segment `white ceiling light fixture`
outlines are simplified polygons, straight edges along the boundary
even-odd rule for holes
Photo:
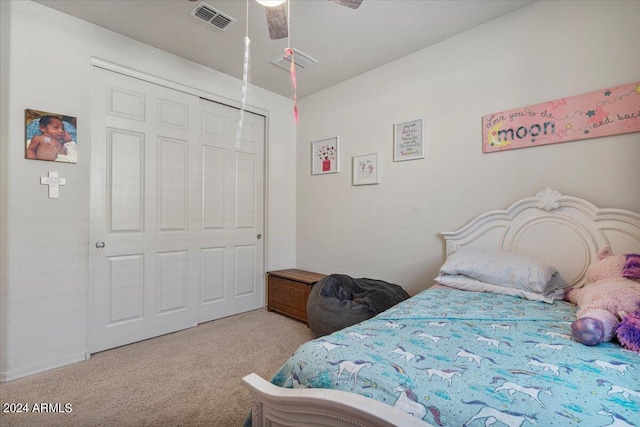
[[[269,7],[275,7],[280,5],[284,3],[287,0],[256,0],[258,3],[264,6]]]

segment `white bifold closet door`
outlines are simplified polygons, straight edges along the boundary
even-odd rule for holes
[[[238,109],[201,99],[201,131],[199,137],[200,144],[202,219],[199,234],[200,241],[201,273],[198,318],[199,323],[261,307],[264,303],[263,241],[262,236],[264,219],[263,210],[264,117],[245,112],[242,131],[237,139]]]
[[[264,117],[247,112],[240,138],[236,139],[236,128],[239,117],[238,109],[201,99],[197,96],[100,68],[95,66],[92,71],[92,91],[90,293],[89,352],[96,352],[190,327],[202,322],[262,307],[264,299],[263,258],[263,183]]]

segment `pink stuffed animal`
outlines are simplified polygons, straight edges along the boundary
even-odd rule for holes
[[[577,341],[590,346],[609,341],[612,337],[622,317],[627,313],[631,313],[640,309],[640,277],[635,270],[640,256],[636,254],[618,255],[613,255],[609,245],[597,253],[597,261],[588,268],[586,274],[586,284],[580,289],[566,289],[564,299],[580,306],[577,312],[577,320],[571,324],[572,337]]]

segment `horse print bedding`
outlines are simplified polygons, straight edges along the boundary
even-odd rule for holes
[[[590,348],[572,340],[569,326],[575,318],[575,307],[563,301],[550,304],[506,295],[438,289],[424,291],[369,320],[307,343],[300,347],[272,379],[273,384],[289,388],[329,388],[345,390],[387,403],[435,426],[600,426],[640,426],[640,354],[622,349],[617,343],[606,343]]]

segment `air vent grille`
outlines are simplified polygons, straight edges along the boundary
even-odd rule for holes
[[[224,31],[231,25],[237,21],[235,19],[227,15],[207,4],[203,2],[199,2],[196,6],[190,13],[193,16],[210,24],[223,31]]]
[[[233,22],[233,21],[229,18],[220,14],[218,14],[211,22],[211,23],[219,28],[224,29]]]
[[[296,72],[300,72],[318,63],[319,61],[304,53],[294,48],[293,47],[295,64],[296,68]],[[291,58],[285,58],[284,54],[280,55],[269,62],[284,69],[288,71],[290,70],[291,62]]]

